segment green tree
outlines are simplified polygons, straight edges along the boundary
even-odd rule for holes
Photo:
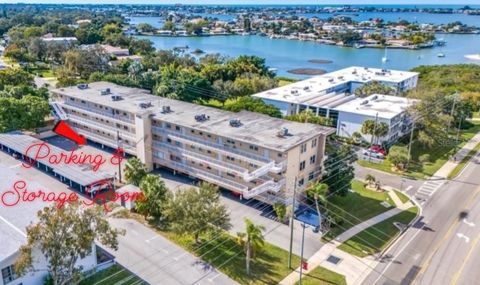
[[[136,186],[139,186],[143,178],[147,175],[147,171],[145,165],[138,158],[134,157],[129,159],[128,160],[125,166],[124,173],[125,178],[127,182]]]
[[[273,205],[273,208],[278,219],[282,222],[285,220],[286,214],[286,207],[284,203],[283,203],[278,202]]]
[[[225,206],[220,201],[220,195],[217,187],[211,184],[205,183],[201,183],[198,189],[194,188],[184,189],[179,190],[174,195],[170,197],[165,208],[165,216],[169,222],[171,229],[178,234],[193,235],[196,243],[200,242],[199,237],[203,234],[220,230],[227,230],[231,227],[228,213]]]
[[[371,185],[375,183],[376,182],[376,178],[372,175],[371,174],[367,174],[365,178],[365,182],[366,181],[368,185]]]
[[[147,23],[139,23],[137,26],[137,30],[143,33],[151,33],[155,31],[157,29],[151,25]]]
[[[165,22],[162,28],[164,30],[175,31],[176,28],[174,23],[171,21],[165,21]]]
[[[343,144],[329,147],[328,156],[324,163],[325,172],[322,178],[322,182],[327,184],[329,189],[332,194],[346,196],[351,186],[351,183],[354,177],[354,170],[353,163],[356,161],[357,157],[353,149],[348,144]]]
[[[354,94],[359,97],[366,97],[375,94],[390,95],[394,95],[397,91],[393,88],[377,81],[373,81],[368,83],[367,83],[356,89],[355,88]]]
[[[361,128],[361,132],[364,134],[372,136],[371,137],[371,142],[369,143],[373,144],[377,142],[378,138],[382,137],[388,134],[389,128],[388,124],[384,122],[377,122],[374,120],[367,120],[365,121],[364,121]]]
[[[402,170],[407,163],[409,158],[408,154],[408,150],[407,147],[401,146],[392,146],[389,151],[388,158],[388,159],[395,167]]]
[[[166,193],[168,190],[163,180],[162,181],[158,175],[151,174],[147,174],[141,181],[139,186],[144,196],[144,199],[136,201],[135,206],[137,211],[142,214],[147,218],[148,216],[153,217],[156,221],[160,220],[163,216],[163,209],[165,205],[167,197]]]
[[[252,221],[245,217],[245,232],[241,233],[237,233],[237,238],[238,242],[244,249],[246,256],[246,271],[247,275],[250,275],[250,265],[251,259],[254,259],[257,252],[261,250],[265,243],[263,233],[261,232],[265,231],[265,227],[260,225],[255,225]]]
[[[60,209],[55,205],[45,208],[38,212],[38,222],[27,227],[27,243],[20,248],[20,255],[15,265],[15,273],[21,276],[33,271],[47,271],[51,277],[54,285],[62,285],[77,283],[82,276],[81,267],[76,263],[83,258],[93,253],[94,245],[94,241],[98,240],[103,244],[117,250],[118,246],[117,236],[122,233],[111,228],[102,211],[99,207],[93,207],[83,208],[75,203],[63,205]],[[38,269],[32,253],[38,249],[47,260],[46,266]]]

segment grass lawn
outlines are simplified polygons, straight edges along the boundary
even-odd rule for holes
[[[394,190],[394,191],[399,198],[402,203],[405,203],[409,201],[411,199],[403,193],[397,190]]]
[[[326,234],[325,239],[330,240],[353,226],[391,209],[392,208],[386,208],[379,203],[384,201],[388,202],[391,206],[395,205],[386,192],[376,192],[365,188],[363,182],[354,180],[352,183],[352,187],[353,193],[349,193],[345,197],[337,196],[329,199],[329,208],[335,213],[340,212],[339,208],[346,212],[345,221],[339,226],[332,227],[332,229]]]
[[[247,276],[245,268],[245,256],[243,252],[243,248],[237,244],[236,238],[226,233],[222,234],[221,238],[213,239],[219,235],[207,239],[203,244],[195,244],[193,237],[186,235],[179,235],[169,232],[162,232],[162,234],[175,243],[198,256],[203,255],[202,259],[212,265],[220,271],[241,284],[277,284],[292,271],[287,265],[288,261],[288,252],[280,248],[266,242],[262,251],[258,252],[255,258],[250,264],[251,272],[250,276]],[[301,265],[299,256],[293,256],[292,261],[292,266],[296,268]]]
[[[141,279],[131,273],[118,264],[116,264],[106,269],[101,271],[100,271],[89,277],[81,281],[78,285],[105,285],[124,284],[128,285],[135,284],[148,284],[145,282],[141,281]]]
[[[360,257],[364,257],[379,252],[384,249],[395,236],[400,232],[398,228],[393,225],[394,222],[398,222],[406,225],[412,221],[416,216],[418,212],[418,207],[413,207],[400,213],[369,228],[359,233],[343,243],[338,248],[346,252]]]
[[[448,179],[451,179],[456,177],[463,169],[470,160],[475,156],[478,151],[480,151],[480,143],[476,145],[474,149],[472,149],[452,171],[448,176]]]
[[[424,179],[431,176],[447,162],[450,157],[456,153],[458,149],[464,146],[468,140],[470,140],[476,133],[480,132],[480,121],[471,121],[471,127],[460,131],[460,139],[458,144],[448,144],[435,146],[431,148],[425,148],[415,141],[412,146],[412,161],[408,170],[402,173],[393,171],[391,164],[386,158],[382,164],[372,163],[362,160],[357,161],[358,164],[364,167],[368,167],[390,173],[407,176],[419,179]],[[418,157],[423,154],[429,154],[431,162],[424,164],[417,163]],[[399,142],[398,145],[402,145]]]
[[[305,285],[347,285],[346,281],[345,276],[342,275],[327,269],[322,266],[317,267],[309,273],[302,276],[302,284]],[[300,283],[297,282],[296,285]]]

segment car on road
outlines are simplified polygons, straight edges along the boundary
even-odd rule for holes
[[[384,156],[386,156],[386,151],[378,145],[375,145],[371,146],[369,150],[373,151],[374,152],[382,154]]]
[[[385,159],[385,155],[384,155],[381,153],[376,152],[368,149],[369,150],[364,150],[363,153],[364,156],[369,157],[380,159]]]

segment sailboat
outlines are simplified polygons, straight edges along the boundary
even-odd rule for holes
[[[382,62],[384,63],[388,62],[387,51],[387,47],[385,47],[385,52],[383,57],[382,58]]]

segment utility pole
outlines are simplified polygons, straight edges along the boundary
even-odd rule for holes
[[[294,219],[296,196],[297,181],[297,177],[295,177],[294,182],[293,194],[292,201],[292,211],[290,219],[290,242],[289,247],[288,266],[290,268],[292,268],[292,255],[293,241],[294,223]]]
[[[459,123],[457,130],[456,141],[458,142],[459,140],[460,130],[463,118],[463,114],[460,118]]]

